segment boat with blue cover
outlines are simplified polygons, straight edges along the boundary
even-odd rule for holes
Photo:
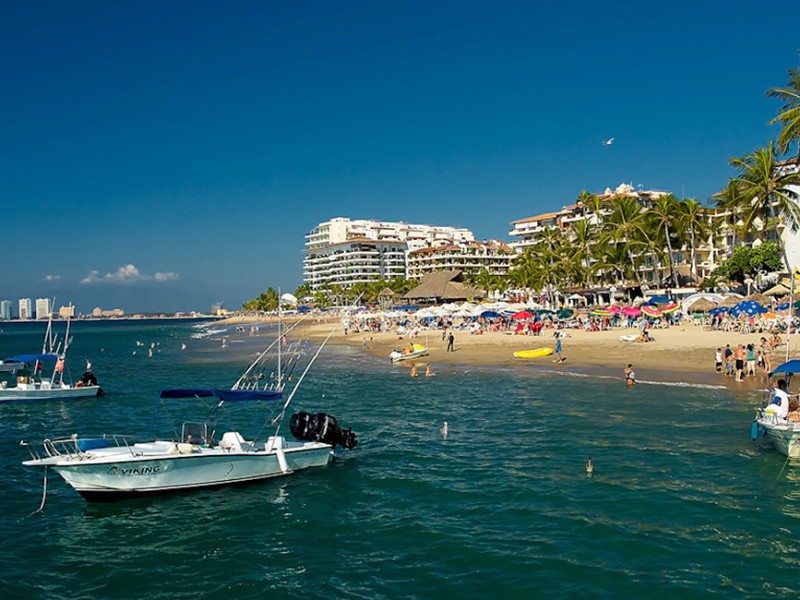
[[[800,372],[800,359],[793,359],[775,368],[770,374],[770,380],[774,387],[771,386],[763,406],[758,407],[751,431],[754,441],[760,434],[773,445],[775,449],[789,458],[800,459],[800,414],[796,400],[792,400],[791,396],[798,395],[788,393],[794,375]],[[786,390],[786,406],[781,408],[781,386]],[[785,381],[784,385],[780,386],[780,380]]]

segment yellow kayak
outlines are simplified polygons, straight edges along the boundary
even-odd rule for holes
[[[554,349],[548,347],[546,348],[540,348],[529,350],[517,351],[513,353],[516,358],[530,359],[542,357],[550,355],[554,353]]]

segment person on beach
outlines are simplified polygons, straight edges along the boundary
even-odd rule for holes
[[[555,349],[556,359],[552,362],[562,362],[566,360],[562,355],[562,342],[560,333],[556,331],[556,340]]]
[[[746,346],[746,374],[749,375],[755,376],[756,363],[756,359],[755,346],[751,343]]]
[[[737,382],[743,382],[745,375],[745,358],[746,356],[744,347],[742,344],[738,344],[734,352],[735,370],[735,378]]]
[[[625,369],[624,368],[624,372],[625,380],[627,385],[635,385],[636,381],[635,380],[635,374],[632,368],[632,364],[629,363]]]
[[[448,337],[447,352],[454,352],[454,336],[452,332],[453,331],[451,331]]]
[[[734,365],[733,360],[733,352],[730,347],[730,344],[726,344],[726,347],[724,353],[725,360],[726,366],[726,376],[731,376],[733,373],[733,369]]]
[[[715,355],[715,369],[717,373],[722,372],[723,360],[722,348],[717,348]]]

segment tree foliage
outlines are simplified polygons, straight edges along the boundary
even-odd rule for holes
[[[768,242],[753,248],[742,246],[737,247],[731,256],[723,261],[714,272],[713,276],[718,280],[735,281],[741,284],[749,277],[754,279],[757,274],[781,271],[783,266],[783,262],[781,250],[778,244],[774,242]]]

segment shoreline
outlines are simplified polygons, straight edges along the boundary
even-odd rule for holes
[[[654,341],[645,343],[620,341],[619,336],[635,333],[635,329],[619,328],[589,333],[581,329],[567,329],[562,339],[564,362],[553,362],[553,355],[530,360],[514,358],[513,352],[520,350],[555,347],[553,330],[546,330],[544,336],[516,335],[510,332],[490,332],[475,336],[464,330],[454,330],[455,342],[453,352],[446,352],[447,341],[443,340],[441,330],[423,330],[415,337],[399,336],[394,332],[351,332],[346,336],[341,328],[334,332],[328,343],[359,349],[374,358],[389,361],[388,355],[394,349],[412,342],[427,344],[430,354],[417,360],[396,364],[396,368],[410,369],[413,364],[424,369],[429,362],[435,371],[444,367],[506,366],[527,367],[544,372],[582,374],[624,379],[623,370],[627,364],[632,363],[638,382],[687,384],[725,388],[742,395],[765,389],[768,380],[762,368],[756,368],[756,376],[748,376],[741,383],[715,370],[715,350],[730,344],[733,349],[739,344],[758,343],[763,333],[744,334],[704,329],[701,325],[686,323],[679,326],[652,330]],[[316,342],[323,342],[340,317],[315,316],[284,319],[284,323],[297,325],[290,337],[306,337]],[[277,318],[263,317],[239,317],[218,322],[227,325],[244,325],[277,322]],[[785,362],[786,343],[771,352],[771,364],[773,368]],[[796,336],[791,339],[792,356],[800,345],[800,337]]]

